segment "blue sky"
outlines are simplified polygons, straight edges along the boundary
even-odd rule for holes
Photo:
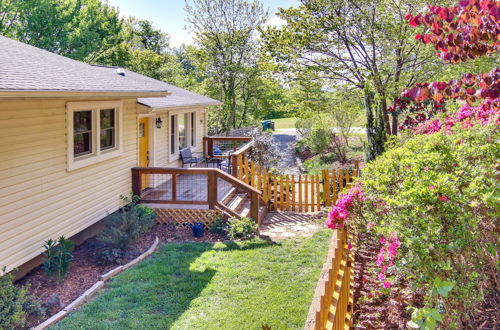
[[[110,5],[118,7],[123,15],[134,16],[140,19],[146,19],[152,21],[158,29],[159,28],[171,36],[171,45],[177,47],[184,43],[188,44],[192,44],[192,38],[188,31],[185,29],[186,23],[185,21],[186,15],[184,8],[185,4],[184,0],[107,0]],[[299,0],[261,0],[265,7],[269,8],[272,15],[268,24],[275,25],[279,24],[279,20],[274,14],[280,6],[286,8],[293,6],[298,6]]]

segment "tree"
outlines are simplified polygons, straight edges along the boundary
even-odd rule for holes
[[[121,43],[120,33],[122,26],[122,21],[117,10],[106,3],[99,0],[27,0],[19,1],[5,0],[0,2],[0,33],[28,44],[75,59],[91,62],[100,54]]]
[[[455,5],[450,7],[428,6],[429,13],[414,15],[408,14],[406,18],[411,26],[416,27],[420,25],[427,27],[425,33],[416,35],[415,38],[425,44],[433,43],[437,52],[437,56],[444,61],[454,64],[486,55],[492,55],[498,60],[499,44],[497,40],[500,33],[500,5],[496,2],[485,0],[472,0],[468,1],[461,1]],[[500,69],[494,67],[490,72],[482,73],[470,73],[464,74],[458,79],[417,84],[411,88],[405,89],[400,98],[396,100],[395,105],[390,111],[415,113],[413,117],[408,116],[405,122],[405,128],[412,127],[423,123],[436,115],[436,104],[440,113],[446,111],[445,100],[456,100],[467,103],[461,111],[477,104],[484,111],[498,109],[500,93]],[[424,106],[431,105],[430,109]]]
[[[389,116],[387,109],[390,98],[397,96],[396,91],[426,76],[430,70],[427,66],[433,64],[431,54],[412,38],[404,16],[408,12],[414,12],[419,9],[420,1],[406,0],[396,2],[392,1],[358,0],[349,1],[337,0],[303,0],[302,5],[297,8],[281,9],[278,15],[288,23],[281,27],[268,27],[263,31],[264,47],[277,62],[282,64],[283,71],[292,71],[286,75],[294,79],[314,73],[324,84],[353,86],[361,90],[364,95],[367,120],[367,137],[372,149],[367,158],[371,160],[382,151],[386,133],[397,133],[397,117],[393,118],[393,128],[391,132]]]
[[[238,90],[251,78],[253,73],[251,68],[255,67],[257,60],[256,56],[257,46],[254,38],[258,27],[267,20],[268,13],[257,0],[250,1],[240,0],[193,0],[186,3],[186,10],[188,14],[188,22],[195,35],[195,41],[200,48],[198,54],[206,63],[207,74],[222,92],[224,104],[223,108],[226,118],[225,127],[226,131],[236,126],[238,94]]]

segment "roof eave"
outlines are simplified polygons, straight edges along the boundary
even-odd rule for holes
[[[164,97],[172,94],[167,91],[141,91],[143,92],[135,91],[66,91],[44,90],[0,90],[0,98],[69,98],[67,97],[76,98],[105,97],[120,97],[124,98],[127,97],[134,98],[157,97]]]
[[[223,104],[222,102],[212,103],[189,104],[187,105],[170,106],[158,107],[150,106],[140,102],[137,102],[140,104],[145,107],[149,109],[150,112],[166,112],[174,110],[182,110],[195,108],[197,109],[199,108],[218,107],[222,106]],[[218,109],[212,109],[215,110],[220,110]]]

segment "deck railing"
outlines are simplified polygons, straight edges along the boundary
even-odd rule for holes
[[[317,284],[315,294],[309,312],[308,318],[305,325],[305,329],[318,330],[329,329],[350,329],[352,323],[353,311],[353,286],[354,279],[353,264],[354,260],[353,255],[353,251],[347,248],[349,236],[346,228],[339,229],[334,232],[331,243],[327,261],[324,266]]]
[[[133,194],[140,197],[142,203],[156,204],[188,205],[220,210],[231,216],[239,216],[226,203],[228,195],[236,193],[244,195],[249,200],[250,204],[249,216],[260,224],[259,212],[261,192],[255,188],[216,168],[193,168],[185,169],[179,168],[137,167],[132,169],[132,188]]]
[[[246,145],[252,141],[253,137],[203,137],[203,151],[205,156],[211,158],[227,158],[233,153],[238,152],[238,150]],[[217,148],[220,153],[217,153]]]

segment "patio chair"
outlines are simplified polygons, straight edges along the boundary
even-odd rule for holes
[[[228,158],[223,160],[221,163],[220,161],[219,168],[222,170],[228,173],[228,174],[232,174],[230,173],[231,171],[231,152],[229,152]]]
[[[185,164],[189,164],[190,167],[204,161],[204,158],[200,157],[195,157],[193,156],[190,148],[187,148],[180,150],[180,156],[182,163],[182,167],[186,166],[185,165]]]

